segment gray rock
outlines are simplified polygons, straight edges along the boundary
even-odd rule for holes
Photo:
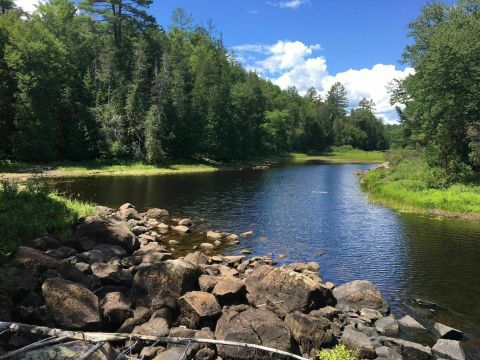
[[[14,256],[12,260],[12,264],[30,272],[33,276],[38,275],[49,269],[56,268],[58,261],[56,258],[43,252],[39,250],[23,246],[20,246]]]
[[[360,316],[361,316],[369,320],[374,321],[382,317],[383,315],[379,311],[366,308],[362,308],[360,311]]]
[[[304,314],[297,311],[286,316],[284,321],[286,325],[290,330],[294,338],[299,345],[302,354],[309,354],[313,349],[317,349],[331,345],[333,340],[333,334],[329,320],[325,318],[319,318]]]
[[[184,347],[178,346],[174,346],[165,351],[158,353],[156,357],[152,360],[176,360],[181,359],[183,355],[185,350]]]
[[[375,327],[378,332],[382,335],[386,336],[393,337],[397,336],[399,332],[399,328],[398,323],[395,319],[393,315],[388,316],[380,318],[375,322]]]
[[[156,208],[152,208],[148,210],[146,214],[148,218],[160,219],[161,218],[167,217],[169,216],[169,212],[167,210],[163,209]]]
[[[347,326],[344,331],[340,340],[340,343],[344,344],[348,348],[355,351],[358,351],[359,357],[367,359],[373,359],[376,355],[374,347],[372,342],[368,336],[361,332],[355,330],[351,327]]]
[[[442,339],[456,340],[460,340],[463,338],[463,334],[461,331],[443,324],[439,323],[435,323],[434,326],[435,329],[439,334]]]
[[[110,325],[116,328],[122,324],[131,314],[131,302],[129,298],[124,294],[120,292],[110,292],[103,298],[100,305],[103,317]]]
[[[167,336],[169,332],[168,324],[166,320],[162,318],[155,318],[141,325],[137,326],[133,329],[132,333],[137,334],[152,336],[160,337]]]
[[[330,306],[325,306],[327,307],[319,308],[321,309],[311,311],[310,314],[311,315],[315,317],[320,317],[320,318],[324,317],[330,320],[332,320],[337,317],[339,316],[340,311],[334,307]]]
[[[220,278],[216,276],[208,275],[201,275],[198,280],[199,286],[201,291],[210,292],[213,290],[217,282]]]
[[[59,246],[61,247],[51,250],[47,251],[46,253],[52,256],[60,259],[64,259],[75,255],[77,252],[76,250],[70,247],[64,246]]]
[[[445,359],[452,360],[465,360],[465,354],[459,341],[453,340],[443,339],[439,339],[432,349],[433,354]]]
[[[273,313],[266,310],[249,308],[244,305],[229,307],[223,314],[217,323],[215,334],[215,339],[243,342],[267,346],[286,351],[292,352],[292,337],[290,331],[282,321]],[[239,360],[257,358],[257,352],[246,348],[240,348],[218,345],[217,348],[218,354],[223,358]]]
[[[398,360],[402,360],[402,356],[397,352],[393,349],[385,346],[380,346],[375,349],[378,358],[381,359]]]
[[[182,225],[179,225],[172,227],[173,230],[181,234],[185,234],[189,232],[190,232],[190,228],[186,226]]]
[[[380,336],[378,339],[386,345],[390,347],[394,347],[402,356],[406,360],[431,360],[432,354],[431,348],[417,343],[401,339],[394,338],[390,337]]]
[[[343,311],[352,311],[357,312],[364,308],[367,308],[377,310],[383,314],[387,313],[389,309],[389,305],[378,289],[371,282],[364,280],[356,280],[339,286],[333,290],[333,294],[337,301],[337,308]]]
[[[43,297],[44,296],[48,311],[58,326],[68,329],[98,329],[101,324],[99,302],[97,296],[94,294],[83,285],[59,278],[47,279],[42,286]]]
[[[412,317],[408,315],[403,316],[398,322],[400,326],[405,328],[412,329],[421,330],[425,330],[427,329],[423,326],[417,321]]]
[[[136,235],[141,235],[147,232],[148,230],[148,228],[144,226],[137,225],[132,228],[132,232]]]
[[[241,280],[232,276],[228,276],[219,278],[214,287],[212,292],[218,300],[222,305],[229,304],[237,304],[244,303],[246,299],[245,300],[246,288],[245,283]]]
[[[209,259],[206,255],[199,251],[195,251],[197,252],[190,253],[185,256],[184,260],[188,261],[198,266],[199,265],[205,265],[209,263]]]

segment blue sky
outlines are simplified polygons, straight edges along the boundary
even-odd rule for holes
[[[408,43],[408,23],[416,18],[428,0],[220,0],[155,0],[150,10],[164,28],[168,29],[172,12],[177,7],[182,7],[193,16],[197,24],[206,24],[211,18],[218,33],[223,39],[225,45],[247,69],[253,70],[283,88],[294,86],[302,93],[313,85],[323,96],[334,82],[339,81],[345,85],[349,93],[350,106],[354,107],[364,97],[373,99],[376,104],[377,114],[387,122],[397,122],[397,114],[389,102],[389,95],[386,88],[393,79],[403,79],[414,71],[407,66],[399,63],[403,49]],[[30,11],[38,0],[16,0],[19,5]]]

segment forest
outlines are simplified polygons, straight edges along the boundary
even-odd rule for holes
[[[130,160],[158,163],[168,159],[210,159],[226,161],[289,151],[309,152],[328,150],[330,146],[348,145],[365,150],[383,150],[390,146],[392,129],[387,129],[375,115],[375,103],[365,98],[350,111],[345,86],[335,83],[323,98],[314,88],[301,95],[294,87],[284,90],[253,72],[246,71],[224,45],[220,36],[211,22],[206,26],[197,25],[191,15],[179,7],[172,15],[172,24],[167,31],[147,12],[153,0],[117,1],[101,1],[85,0],[77,4],[70,0],[50,0],[39,5],[34,14],[27,14],[15,6],[12,0],[0,0],[0,159],[39,161],[107,159]]]

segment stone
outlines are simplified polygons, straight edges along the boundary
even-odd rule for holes
[[[35,249],[37,249],[42,251],[46,251],[48,247],[48,245],[45,239],[41,238],[37,238],[31,241],[32,245]]]
[[[83,250],[86,251],[93,249],[95,247],[96,243],[92,240],[87,237],[83,237],[77,240]]]
[[[207,231],[206,235],[208,239],[214,240],[218,240],[222,239],[222,233],[217,232],[213,231]]]
[[[401,339],[394,338],[390,337],[381,336],[377,338],[381,341],[381,342],[390,347],[392,346],[402,355],[403,359],[408,360],[430,360],[432,356],[432,352],[430,347],[426,346],[413,342]]]
[[[146,346],[141,350],[140,354],[139,354],[141,359],[151,360],[152,359],[159,353],[165,351],[165,348],[161,346],[153,346],[155,347],[150,346]]]
[[[380,346],[375,349],[378,358],[381,359],[398,360],[402,360],[402,356],[397,352],[393,349],[385,346]]]
[[[232,265],[240,263],[247,258],[243,255],[235,255],[233,256],[223,256],[223,259],[230,265]]]
[[[223,262],[223,258],[220,256],[212,256],[211,259],[211,261],[217,263],[221,263]]]
[[[148,228],[144,226],[141,226],[137,225],[132,228],[132,232],[136,235],[138,236],[144,234],[148,231]]]
[[[246,288],[245,283],[241,280],[232,276],[222,277],[216,282],[212,292],[218,300],[222,305],[229,304],[239,304],[245,302]]]
[[[57,265],[56,269],[57,273],[61,275],[64,279],[68,280],[85,285],[88,288],[92,290],[99,286],[100,284],[99,280],[95,276],[86,275],[76,268],[75,266],[68,262],[64,261],[60,261]]]
[[[247,231],[242,233],[241,232],[240,237],[245,238],[250,237],[254,235],[254,232],[252,231]]]
[[[163,337],[169,335],[169,329],[168,324],[166,320],[162,318],[156,318],[151,320],[141,325],[137,326],[133,329],[132,333],[137,334],[150,336]]]
[[[382,317],[383,315],[379,311],[366,308],[362,308],[360,311],[360,316],[361,316],[369,320],[374,321]]]
[[[239,252],[242,254],[247,255],[252,254],[252,251],[248,249],[243,249]]]
[[[90,265],[86,263],[82,262],[76,262],[75,265],[76,269],[82,272],[83,273],[91,273]]]
[[[167,291],[179,297],[189,291],[197,290],[198,286],[198,280],[200,273],[198,267],[190,262],[183,260],[177,259],[175,260],[169,260],[148,266],[137,271],[133,279],[132,290],[134,300],[137,306],[144,306],[149,307],[162,306],[164,303],[164,296]]]
[[[135,206],[130,203],[126,203],[122,204],[119,208],[119,211],[123,211],[129,209],[135,209]]]
[[[60,246],[60,247],[53,250],[50,250],[45,253],[56,258],[63,259],[76,255],[77,251],[74,249],[70,247],[64,246]]]
[[[173,259],[173,257],[172,253],[162,252],[151,252],[153,253],[148,253],[142,256],[141,262],[146,263],[153,263],[151,264],[162,262],[168,260]]]
[[[199,349],[195,355],[195,360],[213,360],[217,358],[216,356],[216,352],[214,350],[207,347],[202,347],[204,348]]]
[[[155,242],[150,242],[134,252],[134,255],[144,255],[155,252],[161,252],[168,253],[168,250],[162,245],[157,242],[153,241]]]
[[[169,216],[169,212],[167,210],[163,209],[155,208],[151,208],[146,212],[146,216],[149,218],[158,219],[162,218],[167,217]]]
[[[76,257],[78,261],[87,263],[88,264],[92,264],[98,262],[102,262],[107,261],[107,260],[103,252],[98,250],[91,250],[87,251],[77,255]]]
[[[325,318],[319,318],[309,315],[303,314],[297,311],[296,312],[288,314],[285,318],[284,322],[291,332],[294,338],[299,345],[302,354],[310,354],[311,350],[330,346],[333,341],[333,334],[329,320]]]
[[[131,314],[131,301],[126,295],[121,292],[111,292],[106,294],[102,301],[100,305],[103,317],[110,324],[116,328],[122,324]]]
[[[0,321],[5,321],[7,322],[12,321],[13,305],[12,301],[8,298],[8,297],[0,295]]]
[[[334,320],[333,319],[338,317],[339,313],[340,313],[339,310],[334,307],[330,306],[325,306],[327,307],[319,308],[321,309],[311,311],[310,314],[311,316],[323,318],[324,317],[330,320]]]
[[[186,218],[182,219],[178,222],[178,225],[189,226],[193,225],[192,224],[192,221],[190,219]]]
[[[198,280],[199,286],[201,291],[207,292],[211,292],[214,288],[216,284],[219,279],[220,278],[215,276],[209,275],[201,275]]]
[[[210,243],[202,243],[198,246],[202,249],[205,250],[211,250],[215,249],[215,245]]]
[[[333,290],[333,294],[337,301],[336,307],[342,311],[346,312],[351,311],[358,312],[363,308],[367,308],[378,311],[385,315],[389,310],[389,305],[378,289],[371,282],[364,280],[356,280],[337,287]]]
[[[21,355],[21,359],[30,360],[30,359],[47,360],[73,360],[78,359],[92,348],[92,344],[90,343],[78,341],[72,341],[52,346],[48,346],[30,350]],[[104,343],[100,348],[88,357],[89,360],[108,360],[115,359],[117,355],[110,345],[109,343]]]
[[[272,267],[268,265],[262,265],[255,267],[252,273],[245,277],[245,281],[247,289],[247,297],[250,303],[257,305],[269,303],[274,308],[276,313],[283,317],[287,314],[296,311],[307,313],[313,310],[330,305],[334,305],[335,301],[330,290],[325,288],[319,281],[315,281],[304,275],[294,272],[290,272]]]
[[[267,310],[250,308],[246,306],[241,305],[228,308],[222,315],[218,321],[215,331],[215,338],[219,340],[235,341],[256,344],[266,346],[285,351],[292,352],[292,339],[291,332],[281,320],[273,313]],[[240,348],[228,346],[217,345],[217,350],[220,357],[225,358],[239,360],[255,359],[257,351],[246,348]]]
[[[168,243],[170,246],[174,246],[179,244],[180,242],[176,240],[169,240]]]
[[[190,328],[198,328],[205,327],[214,328],[216,321],[220,316],[222,310],[215,297],[215,296],[210,293],[199,291],[195,291],[187,293],[178,299],[178,305],[180,309],[181,316],[180,320],[182,324]]]
[[[12,260],[12,264],[30,272],[33,276],[38,275],[49,269],[53,269],[57,266],[58,260],[52,256],[47,254],[42,251],[24,246],[20,246],[14,256]]]
[[[466,358],[460,342],[455,340],[439,339],[433,347],[432,350],[433,354],[445,359],[452,360],[465,360]]]
[[[351,327],[347,326],[344,331],[340,340],[340,343],[344,344],[348,348],[352,350],[357,351],[360,358],[365,359],[373,359],[376,355],[374,347],[372,342],[369,337],[365,334],[361,332],[355,330]]]
[[[239,236],[235,234],[229,234],[228,236],[227,234],[226,240],[231,243],[235,243],[240,241],[240,236]]]
[[[437,331],[442,339],[456,340],[460,340],[463,338],[463,334],[461,331],[443,324],[437,322],[434,325],[435,330]]]
[[[152,360],[177,360],[182,358],[184,353],[184,347],[176,346],[174,346],[165,351],[158,353],[156,357]]]
[[[139,220],[140,218],[138,213],[136,209],[132,207],[130,208],[120,209],[119,212],[119,214],[122,219],[126,221],[131,220]]]
[[[189,232],[190,232],[190,228],[186,226],[182,225],[179,225],[172,227],[173,230],[181,234],[185,234]]]
[[[98,244],[92,249],[95,250],[100,251],[103,253],[106,260],[109,260],[116,257],[119,258],[123,257],[127,255],[127,253],[123,247],[117,245],[103,244]]]
[[[59,278],[47,279],[42,286],[42,292],[49,312],[56,324],[62,328],[81,330],[83,329],[88,330],[98,329],[101,324],[99,302],[97,296],[94,294],[83,285]]]
[[[386,336],[393,337],[397,336],[399,332],[399,328],[398,323],[395,319],[393,315],[391,315],[386,317],[382,317],[375,321],[375,327],[378,332],[382,335]]]
[[[75,230],[75,236],[77,239],[86,237],[97,243],[106,243],[114,245],[119,245],[127,251],[130,252],[134,250],[138,247],[138,241],[136,237],[129,229],[125,222],[115,221],[108,221],[98,215],[93,215],[85,218]]]
[[[198,266],[199,265],[205,265],[209,263],[209,259],[206,255],[199,251],[195,251],[195,252],[187,254],[184,259],[186,261],[188,261]]]

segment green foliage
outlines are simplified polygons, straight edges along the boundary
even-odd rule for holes
[[[357,356],[356,352],[348,349],[342,344],[338,344],[340,345],[336,345],[333,349],[321,349],[323,350],[317,352],[317,357],[321,360],[356,360]]]
[[[257,75],[242,68],[224,46],[222,40],[214,36],[211,23],[207,28],[196,25],[192,16],[180,8],[174,11],[171,29],[166,33],[148,12],[152,0],[84,0],[77,3],[70,0],[50,0],[40,4],[32,16],[25,16],[19,11],[7,9],[0,17],[0,158],[40,161],[110,159],[155,163],[173,158],[206,158],[224,161],[230,161],[284,151],[323,151],[333,144],[349,144],[367,150],[384,148],[383,126],[373,113],[374,107],[371,101],[363,99],[359,109],[349,114],[346,88],[339,82],[333,85],[324,101],[313,87],[303,96],[294,88],[283,90]],[[4,0],[0,4],[9,7],[9,2]]]
[[[5,181],[2,181],[0,185],[0,222],[2,225],[0,228],[0,253],[6,253],[14,250],[18,245],[32,240],[37,237],[53,233],[59,234],[62,238],[66,238],[70,235],[71,227],[78,218],[91,214],[95,212],[95,206],[63,198],[51,192],[46,186],[41,183],[35,182],[29,182],[24,189],[20,189],[16,184]]]

